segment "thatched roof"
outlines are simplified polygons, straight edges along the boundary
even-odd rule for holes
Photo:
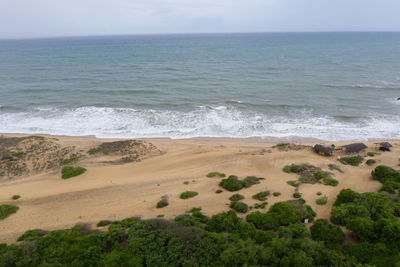
[[[349,153],[358,153],[363,150],[367,148],[369,148],[363,143],[352,143],[354,144],[350,144],[342,146],[344,149],[345,147],[346,152]]]
[[[333,152],[333,149],[332,148],[323,146],[323,145],[318,144],[314,146],[313,145],[313,149],[316,153],[327,156],[331,156]]]

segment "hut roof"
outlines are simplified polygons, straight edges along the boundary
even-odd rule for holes
[[[342,146],[342,147],[346,149],[346,152],[351,153],[357,153],[367,148],[367,146],[363,143],[352,143],[354,144],[350,144]]]
[[[324,146],[319,144],[318,144],[313,147],[313,150],[318,153],[323,152],[324,155],[332,155],[333,149],[329,147]]]

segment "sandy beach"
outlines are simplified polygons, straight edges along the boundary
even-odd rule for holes
[[[259,183],[249,188],[240,190],[239,193],[245,196],[244,202],[251,206],[258,201],[251,198],[256,193],[267,190],[281,193],[279,197],[269,196],[265,212],[274,202],[293,199],[294,188],[286,183],[289,180],[297,180],[299,175],[282,172],[282,168],[289,164],[311,164],[329,172],[328,164],[337,164],[344,172],[332,171],[333,177],[340,182],[336,187],[319,184],[300,184],[299,191],[305,200],[317,212],[317,218],[329,218],[330,210],[337,194],[342,188],[350,188],[358,192],[377,191],[382,185],[370,177],[371,170],[380,163],[398,169],[400,154],[400,141],[391,140],[393,147],[391,152],[384,152],[374,157],[377,162],[374,166],[366,166],[365,161],[357,167],[342,164],[337,161],[338,152],[332,157],[321,156],[312,151],[313,140],[304,140],[286,149],[275,147],[276,143],[250,139],[183,139],[179,140],[165,139],[140,139],[154,145],[156,149],[139,160],[126,163],[115,161],[121,156],[113,155],[87,155],[87,151],[105,142],[115,141],[118,139],[100,139],[92,137],[74,137],[41,135],[47,140],[51,140],[62,148],[70,147],[84,155],[73,164],[87,168],[85,174],[65,180],[61,179],[61,167],[56,167],[39,173],[12,177],[0,176],[0,203],[18,205],[18,212],[0,221],[0,242],[13,243],[19,235],[30,229],[41,229],[50,230],[70,227],[77,223],[87,223],[94,227],[97,222],[104,219],[113,220],[136,216],[146,219],[162,214],[168,219],[184,213],[194,207],[201,207],[204,214],[210,216],[216,213],[229,210],[229,197],[235,193],[224,190],[220,195],[215,193],[221,178],[207,178],[206,174],[213,171],[223,172],[229,175],[234,174],[242,178],[251,175],[266,178]],[[185,200],[180,199],[179,194],[187,190],[199,192],[199,196]],[[322,206],[316,204],[317,191],[328,197],[328,204]],[[164,196],[168,196],[169,206],[158,210],[155,205]],[[368,148],[359,155],[365,155],[370,151],[375,151],[374,141],[367,141]],[[19,200],[11,200],[12,195],[21,195]],[[20,137],[26,135],[11,135],[7,134],[3,137]],[[333,142],[337,147],[349,142]],[[331,141],[324,144],[331,145]]]

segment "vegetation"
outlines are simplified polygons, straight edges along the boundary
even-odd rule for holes
[[[218,185],[229,191],[237,191],[243,188],[247,188],[255,184],[258,184],[260,179],[261,180],[264,178],[260,178],[253,176],[248,176],[243,180],[239,180],[237,176],[232,175],[227,178],[222,180]]]
[[[66,166],[62,168],[62,179],[66,179],[83,174],[86,170],[85,168],[77,166]]]
[[[397,191],[400,187],[400,172],[397,171],[391,168],[386,166],[381,165],[379,166],[378,166],[373,170],[371,174],[373,178],[374,179],[380,181],[383,185],[380,190],[380,191],[384,191],[394,195],[396,189]]]
[[[323,241],[327,247],[335,249],[338,249],[339,244],[340,244],[344,241],[345,237],[345,236],[342,230],[337,226],[335,226],[329,223],[327,219],[319,219],[310,227],[311,235],[312,239],[318,241]]]
[[[378,154],[375,152],[369,152],[366,154],[370,157],[373,157]]]
[[[265,201],[261,203],[255,203],[254,208],[257,209],[264,209],[268,203],[268,202]]]
[[[103,227],[111,224],[113,222],[109,220],[102,220],[98,222],[96,226],[99,227]]]
[[[320,205],[324,205],[327,204],[328,199],[327,196],[323,196],[317,199],[316,200],[316,204]]]
[[[182,184],[188,185],[189,183],[189,181],[184,181],[184,183]]]
[[[1,205],[0,206],[0,220],[1,220],[12,214],[17,212],[19,208],[18,206],[12,205],[3,204]]]
[[[215,191],[217,192],[215,193],[219,194],[223,192],[224,191],[219,189]]]
[[[318,195],[318,196],[322,195],[322,192],[317,192],[316,195]]]
[[[287,180],[287,184],[288,184],[294,187],[298,187],[300,185],[296,182],[298,181],[293,180],[289,180],[288,182]]]
[[[339,183],[338,180],[335,179],[331,177],[325,177],[323,180],[324,184],[327,185],[331,186],[335,186]]]
[[[366,162],[367,165],[370,166],[371,166],[376,163],[376,161],[372,159],[368,159]]]
[[[328,164],[329,169],[331,170],[335,170],[341,173],[344,173],[342,169],[338,166],[334,164]]]
[[[156,207],[158,208],[162,208],[168,206],[169,204],[167,196],[163,196],[159,202],[158,202]]]
[[[215,177],[217,176],[222,178],[226,176],[224,173],[218,172],[211,172],[207,174],[206,177],[213,178],[211,177]]]
[[[296,192],[293,194],[294,199],[295,198],[301,198],[302,195],[300,194],[302,193]]]
[[[362,161],[362,157],[358,156],[350,156],[348,157],[341,157],[339,160],[338,158],[339,162],[340,162],[345,165],[358,166]]]
[[[234,201],[238,201],[244,199],[244,196],[243,196],[239,194],[236,194],[232,195],[229,199],[229,200]]]
[[[279,143],[275,146],[278,147],[284,147],[289,145],[289,143]]]
[[[234,201],[232,201],[230,205],[230,209],[231,208],[238,212],[242,213],[246,213],[248,210],[248,205],[242,202]]]
[[[164,214],[160,214],[156,216],[158,217],[156,218],[162,218],[166,216]]]
[[[281,193],[279,192],[273,192],[273,196],[275,196],[276,197],[281,195]]]
[[[27,153],[25,152],[19,151],[21,152],[16,152],[12,153],[13,158],[14,157],[18,157],[18,158],[22,157]]]
[[[93,155],[98,153],[103,152],[103,149],[99,147],[95,148],[93,148],[88,150],[88,154]]]
[[[268,190],[266,191],[260,192],[252,196],[252,198],[260,201],[265,201],[270,194],[270,191]]]
[[[181,199],[187,199],[192,198],[198,195],[198,192],[192,191],[186,191],[180,194],[180,196]]]
[[[20,195],[13,195],[12,198],[14,200],[16,200],[20,198]]]
[[[73,159],[69,158],[65,158],[67,159],[63,159],[62,163],[65,164],[71,164],[73,161]]]

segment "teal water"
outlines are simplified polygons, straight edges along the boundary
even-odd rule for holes
[[[73,135],[95,135],[101,137],[162,137],[183,138],[200,136],[227,137],[273,136],[278,137],[296,136],[338,140],[377,138],[400,138],[400,101],[395,100],[400,96],[400,33],[260,33],[256,34],[217,34],[90,37],[0,41],[0,132],[41,133]]]

